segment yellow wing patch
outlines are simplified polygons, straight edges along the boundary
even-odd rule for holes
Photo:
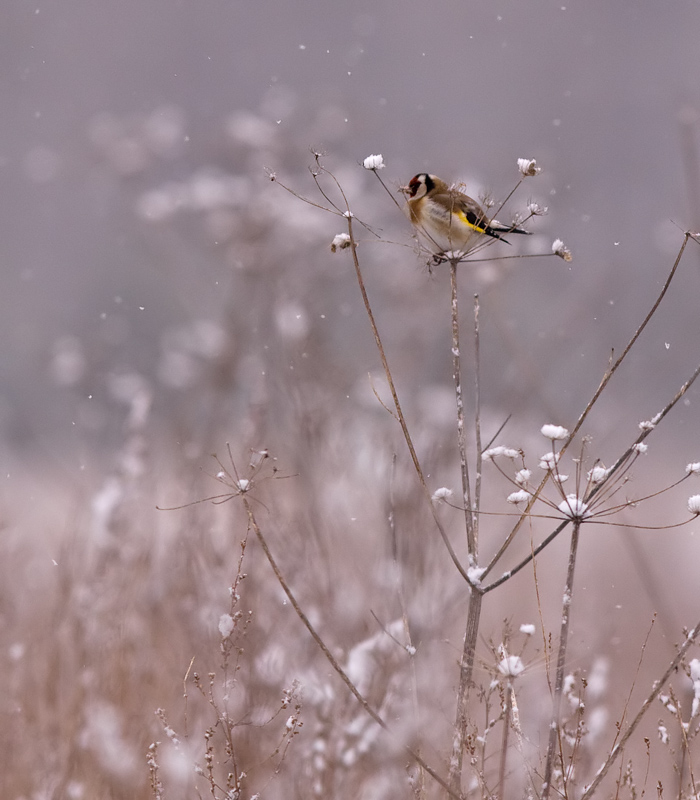
[[[486,225],[482,223],[483,224],[478,225],[469,220],[464,212],[459,209],[455,209],[453,213],[463,224],[476,231],[482,232],[486,229]]]

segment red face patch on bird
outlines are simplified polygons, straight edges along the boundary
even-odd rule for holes
[[[435,185],[430,175],[426,173],[420,173],[413,177],[410,181],[407,188],[410,198],[422,197],[433,189]]]

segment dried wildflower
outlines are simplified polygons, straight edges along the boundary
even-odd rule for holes
[[[599,484],[603,482],[607,477],[610,471],[602,465],[596,465],[589,471],[587,475],[587,479],[593,484]]]
[[[520,503],[527,502],[530,498],[530,493],[524,490],[520,490],[510,494],[507,498],[507,502],[516,505]]]
[[[536,160],[532,159],[518,158],[517,163],[518,169],[524,177],[535,176],[541,172],[541,168],[537,167]]]
[[[530,201],[527,206],[527,209],[531,215],[536,216],[545,216],[548,212],[548,207],[542,206],[538,203],[534,201]]]
[[[531,476],[531,471],[528,469],[520,469],[516,474],[514,479],[517,485],[522,485],[526,484],[529,480]]]
[[[521,452],[512,448],[508,448],[503,446],[498,446],[484,451],[482,458],[485,460],[492,460],[498,456],[504,456],[512,459],[517,458],[521,455]]]
[[[233,631],[235,627],[235,622],[233,618],[230,614],[222,614],[219,620],[218,628],[222,638],[228,638]]]
[[[552,252],[561,258],[568,263],[572,261],[573,257],[571,251],[565,246],[564,242],[560,239],[556,239],[552,244]]]
[[[363,167],[368,170],[375,171],[379,170],[385,167],[382,154],[374,154],[365,158],[363,162]]]
[[[694,462],[686,465],[686,474],[691,474],[700,475],[700,462]]]
[[[556,466],[559,459],[558,455],[552,452],[550,452],[545,454],[540,458],[539,467],[545,470],[553,470]]]
[[[351,240],[349,235],[345,233],[340,233],[335,236],[330,246],[331,252],[335,253],[336,251],[348,248],[351,244]]]
[[[451,496],[452,496],[453,492],[452,490],[446,487],[441,487],[436,490],[433,494],[431,498],[434,501],[445,500]]]
[[[522,659],[518,656],[510,656],[506,655],[498,664],[498,669],[501,674],[508,677],[516,677],[523,672],[525,668]]]
[[[564,427],[551,424],[544,424],[541,429],[541,434],[547,438],[553,440],[563,440],[567,439],[569,435],[569,431]]]
[[[562,503],[558,504],[558,510],[568,518],[574,520],[583,520],[591,516],[588,506],[581,498],[574,494],[569,494]]]
[[[632,448],[635,452],[639,454],[646,454],[648,450],[648,445],[641,443],[637,443],[632,446]]]
[[[700,495],[692,495],[688,500],[688,509],[691,514],[696,515],[700,514]]]

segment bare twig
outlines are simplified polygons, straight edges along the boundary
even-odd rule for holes
[[[689,648],[694,644],[700,632],[700,619],[688,634],[677,654],[661,677],[661,678],[654,682],[652,689],[634,719],[629,725],[598,771],[594,779],[581,796],[580,800],[590,800],[594,795],[598,787],[607,774],[609,770],[624,749],[627,742],[633,734],[651,705],[652,705],[671,676],[674,674]]]
[[[474,331],[475,365],[474,381],[475,391],[475,453],[476,467],[474,499],[476,513],[473,520],[475,552],[478,552],[479,515],[481,503],[482,468],[483,464],[482,453],[480,408],[481,408],[480,373],[480,336],[479,319],[480,307],[478,293],[474,297]]]
[[[482,606],[483,593],[480,589],[472,588],[469,602],[468,617],[463,650],[460,665],[460,676],[457,700],[456,717],[449,774],[449,784],[454,792],[459,792],[462,773],[464,748],[467,726],[469,721],[468,708],[469,693],[471,688],[476,646]]]
[[[669,403],[654,418],[654,425],[641,431],[634,443],[622,454],[611,468],[605,481],[593,488],[586,500],[588,502],[594,498],[623,466],[632,453],[635,452],[635,445],[642,443],[681,399],[693,384],[700,374],[700,365],[698,365],[688,380],[681,386],[679,390]],[[512,569],[502,575],[483,589],[484,593],[488,593],[509,579],[518,572],[543,550],[568,524],[568,520],[565,520],[536,547],[531,552],[528,556]],[[544,480],[534,494],[513,530],[506,539],[506,544],[511,541],[515,531],[522,523],[544,487]],[[504,545],[502,545],[499,552],[504,551]],[[495,563],[493,559],[489,567]]]
[[[457,271],[458,259],[450,260],[451,292],[451,315],[453,374],[455,390],[457,417],[457,434],[462,486],[462,494],[465,517],[465,523],[470,563],[476,565],[478,556],[474,534],[473,515],[471,493],[466,446],[466,440],[464,422],[464,404],[461,377],[461,359],[459,325],[459,313]]]
[[[499,800],[505,800],[506,796],[506,772],[508,745],[513,703],[513,686],[512,679],[508,678],[505,685],[505,705],[503,715],[503,732],[501,744],[501,748],[499,769],[498,792],[497,796]]]
[[[670,693],[672,702],[676,712],[676,718],[681,736],[682,748],[682,765],[680,773],[681,778],[684,774],[684,767],[687,762],[688,769],[688,775],[692,791],[691,797],[698,798],[698,791],[692,761],[690,757],[690,744],[688,734],[688,725],[684,723],[681,713],[681,705],[675,697],[675,694],[672,689]],[[679,797],[682,796],[682,782],[679,780]]]
[[[417,723],[419,716],[418,687],[414,654],[415,650],[412,640],[408,616],[408,607],[405,596],[401,572],[399,568],[398,551],[398,542],[396,526],[394,499],[394,485],[396,462],[396,453],[392,457],[389,493],[389,510],[387,515],[391,542],[396,589],[401,609],[405,640],[408,645],[403,647],[409,652],[410,660],[411,690],[414,718]],[[421,768],[419,781],[421,788],[424,784],[424,774]]]
[[[560,713],[565,673],[567,644],[570,624],[570,616],[573,593],[573,585],[581,522],[579,519],[574,519],[565,587],[563,598],[560,634],[554,689],[552,720],[550,724],[544,779],[542,789],[541,800],[547,800],[551,789],[551,781],[554,767],[555,759],[561,748],[559,737],[560,729]]]
[[[560,450],[560,456],[564,453],[580,429],[605,388],[628,354],[655,313],[664,297],[676,273],[689,239],[697,241],[691,232],[685,232],[683,242],[672,267],[661,290],[641,324],[635,332],[619,357],[608,367],[599,385],[579,417],[567,440],[563,444]],[[527,507],[486,568],[484,573],[484,577],[489,574],[507,550],[545,486],[550,476],[549,472],[543,479],[529,501]],[[559,531],[546,540],[547,545]]]
[[[358,701],[365,712],[383,729],[391,734],[389,726],[370,705],[354,684],[335,658],[302,609],[273,557],[266,540],[257,522],[251,505],[247,497],[242,496],[243,503],[247,514],[248,520],[281,587],[287,596],[297,615],[307,629],[329,663],[349,690]],[[403,749],[455,800],[463,800],[462,795],[458,792],[453,791],[445,780],[417,753],[409,745],[402,744]]]
[[[400,426],[424,494],[429,504],[434,521],[452,561],[460,574],[471,586],[472,582],[457,556],[437,513],[435,506],[431,499],[431,495],[400,404],[397,392],[382,343],[366,289],[357,254],[357,244],[353,230],[353,218],[349,210],[346,218],[350,240],[352,257],[358,283],[363,301],[390,390]]]

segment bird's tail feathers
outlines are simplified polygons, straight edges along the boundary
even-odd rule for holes
[[[493,219],[488,226],[496,233],[511,233],[527,235],[532,235],[532,231],[513,225],[508,225]]]

